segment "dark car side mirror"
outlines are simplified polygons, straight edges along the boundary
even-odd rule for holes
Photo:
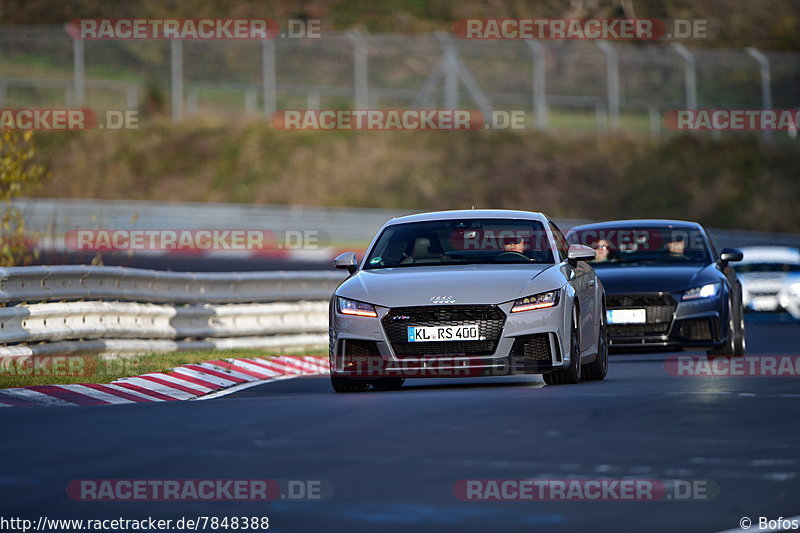
[[[334,260],[334,264],[335,268],[340,269],[347,269],[350,274],[354,274],[357,269],[357,260],[356,253],[352,251],[348,252],[345,252],[337,256]]]
[[[723,248],[720,254],[719,259],[719,263],[724,266],[731,262],[737,262],[743,260],[743,253],[741,250],[734,248]]]

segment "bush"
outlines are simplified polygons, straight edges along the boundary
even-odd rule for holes
[[[32,241],[26,236],[23,216],[17,207],[11,202],[16,198],[30,193],[45,175],[45,168],[33,162],[34,150],[31,145],[32,132],[28,131],[22,134],[9,130],[1,130],[0,135],[0,203],[2,207],[2,215],[0,215],[0,266],[15,266],[29,264],[38,256],[32,245]]]

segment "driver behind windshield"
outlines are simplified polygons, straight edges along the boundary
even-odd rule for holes
[[[503,241],[503,252],[516,252],[522,254],[528,249],[528,245],[525,239],[521,236],[517,237],[506,237]]]
[[[666,248],[671,258],[685,258],[685,249],[686,245],[683,236],[677,235],[672,241],[668,242]]]

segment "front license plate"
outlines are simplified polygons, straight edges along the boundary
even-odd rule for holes
[[[607,322],[610,324],[641,324],[646,323],[646,309],[616,309],[607,311]]]
[[[478,324],[467,324],[456,326],[430,326],[420,327],[410,326],[407,328],[408,342],[427,342],[446,341],[469,340],[480,340]]]
[[[751,301],[751,306],[753,310],[760,311],[773,311],[777,309],[778,305],[778,301],[777,297],[765,296],[767,297],[754,297]]]

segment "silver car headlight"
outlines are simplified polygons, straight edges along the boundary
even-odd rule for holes
[[[794,283],[788,287],[787,292],[792,295],[796,296],[800,296],[800,283]]]
[[[721,284],[717,282],[695,287],[687,290],[683,293],[682,298],[683,301],[715,297],[719,292]]]
[[[554,307],[558,305],[560,290],[551,291],[545,292],[519,299],[515,300],[511,313],[521,312],[539,309]]]
[[[339,297],[337,297],[337,310],[340,314],[376,318],[378,315],[373,305],[362,302]]]

